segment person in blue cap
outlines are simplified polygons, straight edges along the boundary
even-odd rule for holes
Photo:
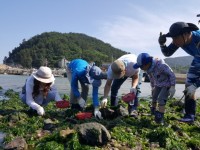
[[[86,61],[82,59],[75,59],[73,60],[67,64],[66,69],[67,77],[69,80],[71,86],[70,97],[71,108],[74,109],[83,110],[85,106],[88,95],[89,89],[89,84],[92,84],[93,88],[92,95],[93,104],[94,108],[94,113],[95,117],[102,119],[101,113],[99,110],[98,91],[99,88],[101,84],[101,79],[105,79],[107,78],[107,74],[103,72],[102,71],[101,69],[93,64],[94,65],[91,65]],[[79,92],[78,87],[78,83],[80,83],[82,91],[81,93]]]
[[[154,114],[155,116],[155,121],[158,123],[163,123],[164,121],[165,106],[167,101],[168,97],[172,98],[175,93],[175,84],[176,80],[175,75],[172,70],[162,59],[154,58],[147,53],[142,53],[138,55],[137,60],[137,62],[134,66],[133,64],[133,68],[138,69],[136,68],[141,68],[141,70],[143,70],[147,73],[149,77],[152,90],[152,104],[150,109],[153,116]],[[157,102],[158,104],[158,110],[156,110],[157,108]]]
[[[160,45],[163,55],[168,57],[173,55],[178,49],[179,47],[183,49],[185,52],[194,57],[194,58],[188,71],[185,86],[185,92],[184,90],[185,98],[185,112],[184,117],[179,121],[186,122],[194,122],[195,118],[196,108],[196,99],[195,94],[196,90],[200,85],[200,35],[200,31],[198,27],[195,24],[183,22],[176,22],[171,25],[171,26],[168,33],[166,34],[160,34],[158,41]],[[167,37],[173,38],[172,39],[172,41],[168,46],[164,43],[166,43]]]

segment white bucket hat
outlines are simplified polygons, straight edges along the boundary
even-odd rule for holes
[[[55,79],[53,74],[52,73],[51,69],[49,67],[41,66],[36,72],[32,74],[34,78],[41,82],[45,83],[49,83],[54,82]]]

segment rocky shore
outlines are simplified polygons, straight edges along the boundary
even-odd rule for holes
[[[197,103],[196,121],[192,124],[181,123],[177,120],[182,116],[183,102],[176,99],[171,99],[167,102],[164,125],[155,123],[154,118],[150,113],[149,105],[149,101],[140,98],[140,105],[138,108],[138,114],[136,117],[130,116],[127,111],[127,104],[119,100],[119,107],[111,107],[109,106],[105,109],[101,109],[104,119],[98,119],[93,116],[90,118],[84,120],[80,120],[75,116],[78,112],[69,108],[59,109],[55,107],[55,102],[51,102],[45,109],[45,116],[39,116],[20,101],[18,94],[12,90],[9,90],[4,94],[11,99],[0,101],[0,132],[6,133],[5,134],[1,148],[5,149],[44,150],[44,149],[53,150],[57,149],[60,150],[69,149],[78,150],[82,149],[87,150],[95,149],[93,150],[138,150],[155,149],[159,150],[168,149],[200,149],[200,104]],[[93,108],[91,104],[91,100],[89,100],[85,111],[93,113]],[[69,98],[67,95],[64,95],[65,100]]]

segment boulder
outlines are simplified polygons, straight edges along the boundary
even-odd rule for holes
[[[96,122],[92,122],[90,123],[85,123],[78,125],[75,126],[75,129],[79,131],[78,132],[80,136],[80,143],[86,144],[94,146],[95,145],[103,145],[107,143],[111,138],[111,136],[109,132],[102,124]]]

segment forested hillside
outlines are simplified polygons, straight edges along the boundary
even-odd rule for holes
[[[66,33],[50,32],[46,32],[39,35],[37,35],[26,41],[25,38],[20,46],[13,49],[12,52],[9,52],[9,56],[4,58],[4,64],[15,65],[21,66],[27,68],[34,67],[38,68],[39,66],[43,65],[47,58],[49,68],[50,67],[58,67],[58,63],[61,59],[66,58],[67,60],[71,60],[77,58],[82,58],[88,61],[94,61],[97,65],[101,65],[102,63],[109,62],[119,57],[127,52],[121,50],[113,47],[109,44],[95,38],[88,36],[84,34],[74,33]]]
[[[175,73],[183,73],[183,74],[187,73],[188,70],[190,65],[191,65],[191,63],[193,59],[193,57],[191,56],[182,56],[182,57],[166,58],[164,59],[167,64],[172,68]]]

